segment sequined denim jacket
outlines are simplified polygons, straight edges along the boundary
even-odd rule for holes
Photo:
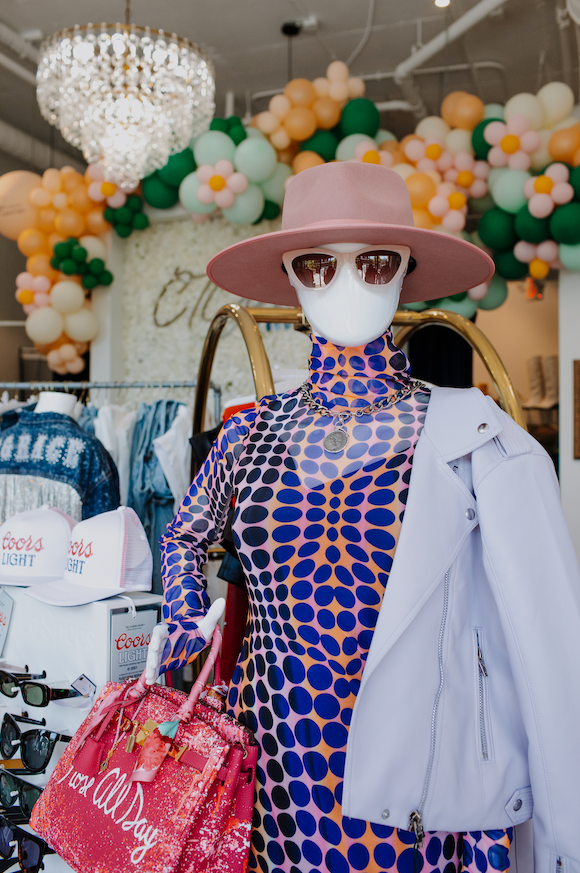
[[[99,440],[82,430],[75,421],[68,416],[56,413],[38,413],[22,411],[18,423],[2,432],[0,436],[0,475],[18,474],[55,480],[69,485],[77,492],[82,503],[82,519],[117,508],[119,504],[119,486],[117,469],[111,457]]]

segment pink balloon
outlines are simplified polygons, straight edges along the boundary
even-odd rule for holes
[[[37,308],[35,304],[33,303],[24,305],[23,306],[24,313],[28,315],[32,313]]]
[[[213,166],[209,165],[203,165],[197,168],[197,177],[200,183],[207,184],[212,176],[216,174]]]
[[[526,152],[522,150],[519,150],[508,157],[508,168],[515,170],[528,170],[531,162],[530,155]]]
[[[536,246],[526,241],[520,240],[514,246],[513,252],[516,259],[523,263],[530,263],[536,256]]]
[[[435,217],[443,217],[448,213],[450,209],[447,197],[439,195],[435,195],[428,203],[428,212]]]
[[[517,114],[510,117],[510,118],[506,125],[508,133],[513,134],[519,137],[529,130],[530,124],[529,120],[524,114]]]
[[[425,173],[436,171],[436,162],[431,159],[427,158],[423,158],[417,162],[417,171]]]
[[[394,163],[393,157],[391,153],[383,150],[379,150],[380,164],[386,167],[392,167]]]
[[[550,263],[559,257],[559,246],[554,240],[547,240],[537,245],[536,250],[536,257],[546,262]]]
[[[536,193],[534,185],[535,181],[535,177],[530,177],[526,182],[524,186],[524,193],[527,199],[530,199]]]
[[[238,171],[230,175],[227,180],[227,187],[236,194],[244,193],[248,186],[248,180],[246,176]]]
[[[447,230],[454,231],[459,231],[464,228],[466,219],[464,213],[458,210],[451,210],[442,218],[442,224]]]
[[[197,190],[196,196],[200,203],[207,204],[214,202],[215,198],[215,192],[206,184],[201,184]]]
[[[544,218],[551,214],[554,207],[554,203],[550,195],[542,193],[537,193],[529,200],[528,207],[531,215],[536,218]]]
[[[504,153],[502,149],[497,146],[493,146],[488,155],[488,161],[491,166],[496,167],[502,167],[507,165],[508,159],[508,155]]]
[[[468,295],[470,299],[477,300],[481,300],[486,296],[488,289],[487,283],[483,283],[468,290]]]
[[[235,201],[235,194],[227,186],[220,191],[215,193],[215,202],[217,206],[223,209],[229,208],[233,206]]]
[[[96,181],[104,181],[104,172],[102,167],[98,164],[90,164],[87,169],[87,175],[92,179]]]
[[[234,171],[234,166],[230,161],[226,159],[216,161],[218,162],[215,165],[215,174],[220,175],[225,178],[232,175]]]
[[[49,294],[43,293],[36,293],[34,299],[34,305],[38,308],[50,305],[50,298]]]
[[[127,198],[124,192],[118,189],[114,194],[107,198],[107,202],[108,206],[115,209],[123,207],[125,205]]]
[[[71,361],[65,362],[67,371],[72,374],[76,374],[81,373],[85,366],[85,360],[79,356],[78,356]]]
[[[101,190],[101,181],[94,181],[88,186],[87,193],[90,199],[94,202],[101,202],[105,200],[105,196]]]
[[[376,151],[376,142],[369,140],[358,143],[355,149],[355,158],[360,161],[368,151]]]
[[[438,186],[437,190],[437,194],[446,198],[456,190],[455,185],[450,182],[444,182]]]
[[[558,256],[558,258],[557,258],[550,262],[550,268],[556,270],[560,270],[564,268],[562,264]]]
[[[555,163],[546,168],[545,175],[547,176],[555,183],[559,183],[568,182],[569,178],[569,169],[562,163]]]
[[[522,149],[530,154],[540,148],[541,144],[541,137],[539,133],[535,131],[527,131],[520,136],[520,145]]]
[[[468,152],[458,152],[455,156],[455,168],[460,171],[472,171],[475,163],[473,156]]]
[[[444,172],[449,169],[453,166],[454,159],[454,155],[447,151],[444,151],[436,162],[436,167],[439,172]]]
[[[446,182],[455,183],[457,179],[458,175],[458,171],[453,168],[444,171],[443,177]]]
[[[487,194],[488,188],[486,180],[476,178],[472,184],[469,189],[469,196],[476,199],[483,197]]]
[[[556,204],[560,205],[568,203],[573,199],[574,193],[573,187],[567,182],[559,182],[555,184],[550,193],[552,198]]]
[[[46,293],[50,292],[51,286],[51,281],[45,276],[36,276],[29,287],[35,292]]]
[[[27,272],[23,272],[18,274],[16,278],[16,288],[31,288],[35,277],[31,274]]]
[[[475,161],[472,172],[476,177],[484,180],[488,178],[490,171],[489,164],[485,161]]]
[[[209,214],[206,213],[202,214],[190,213],[190,217],[193,222],[197,224],[205,223],[209,218]]]
[[[420,140],[411,140],[404,146],[404,154],[411,162],[416,162],[425,156],[425,143]]]
[[[498,121],[494,122],[491,122],[485,127],[483,135],[486,142],[493,146],[499,145],[503,137],[505,136],[507,131],[506,126],[503,122]]]

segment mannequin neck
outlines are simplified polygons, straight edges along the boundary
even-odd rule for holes
[[[410,369],[408,359],[393,343],[390,328],[384,335],[361,347],[349,348],[338,346],[320,337],[312,335],[312,348],[309,364],[309,379],[314,388],[314,396],[328,406],[361,407],[380,399],[406,385],[410,378]]]
[[[52,391],[47,392],[40,392],[39,399],[35,408],[35,413],[57,413],[69,416],[74,419],[74,411],[77,400],[76,396],[62,392]]]

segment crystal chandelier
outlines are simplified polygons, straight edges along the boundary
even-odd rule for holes
[[[68,142],[81,149],[87,163],[101,163],[106,179],[126,189],[133,189],[142,178],[165,165],[169,156],[184,149],[192,138],[205,131],[214,113],[214,70],[211,61],[196,45],[176,35],[128,24],[94,26],[89,24],[57,33],[43,42],[37,74],[37,99],[43,117],[57,127]]]

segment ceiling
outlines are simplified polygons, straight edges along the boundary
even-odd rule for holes
[[[134,22],[186,36],[206,49],[215,64],[217,85],[217,115],[224,115],[226,91],[235,92],[235,112],[243,116],[250,104],[250,94],[285,86],[291,62],[291,76],[312,79],[322,75],[331,59],[348,60],[365,34],[369,9],[374,10],[367,42],[351,65],[352,76],[391,71],[411,54],[414,46],[425,44],[479,1],[475,0],[452,0],[446,9],[437,8],[432,0],[343,0],[163,0],[132,0],[131,17]],[[506,4],[426,63],[425,68],[469,65],[460,72],[417,72],[414,79],[430,113],[437,113],[441,98],[451,90],[460,89],[476,92],[486,102],[502,102],[519,91],[536,91],[547,81],[566,78],[578,94],[578,37],[572,24],[560,34],[557,23],[557,8],[564,0],[507,0]],[[0,0],[0,22],[20,33],[37,29],[45,36],[76,23],[125,20],[125,0],[17,0]],[[0,119],[72,155],[79,155],[40,117],[33,86],[0,67]],[[376,101],[403,98],[400,88],[391,78],[367,83],[367,96]],[[409,112],[383,113],[382,126],[401,136],[413,130],[416,121]],[[314,15],[319,23],[314,33],[302,32],[291,41],[280,32],[283,22],[301,20]],[[0,50],[33,72],[35,66],[0,44]],[[266,97],[251,101],[252,113],[267,107]]]

